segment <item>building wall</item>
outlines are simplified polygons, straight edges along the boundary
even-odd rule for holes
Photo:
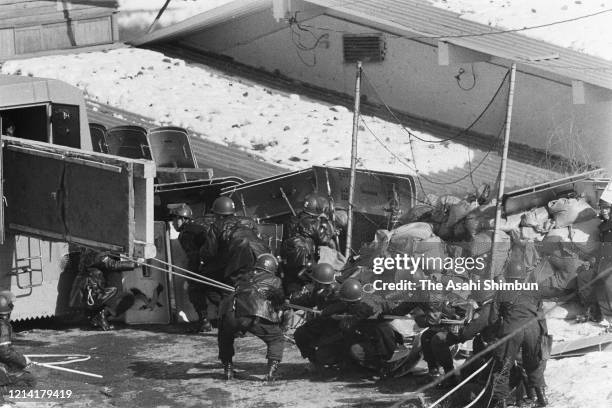
[[[54,1],[12,0],[14,1],[0,1],[0,59],[42,51],[68,48],[78,46],[93,45],[111,43],[118,40],[117,34],[118,30],[114,16],[117,6],[115,1],[60,0]]]
[[[403,112],[464,129],[472,124],[489,103],[507,72],[508,68],[488,63],[460,64],[448,66],[438,66],[437,47],[385,33],[387,51],[385,61],[378,63],[364,63],[365,77],[362,92],[371,102],[385,103]],[[232,21],[184,39],[187,44],[233,57],[236,61],[269,71],[276,71],[301,81],[348,94],[354,94],[355,64],[344,64],[342,54],[342,33],[362,34],[379,31],[323,15],[303,23],[303,28],[310,30],[314,36],[295,27],[293,36],[285,22],[285,28],[273,21],[271,10],[237,21]],[[521,72],[517,72],[511,131],[511,140],[582,161],[601,164],[612,156],[609,136],[612,130],[612,102],[581,105],[572,104],[571,86]],[[497,135],[502,132],[507,102],[507,88],[494,100],[486,114],[471,129],[489,135]],[[244,40],[245,34],[263,25],[276,28],[273,33]],[[455,78],[460,68],[464,68],[461,84],[465,89],[473,85],[471,73],[477,78],[471,90],[461,90]],[[320,35],[325,35],[313,51],[299,51],[297,45],[311,46]],[[377,98],[372,83],[382,98]]]

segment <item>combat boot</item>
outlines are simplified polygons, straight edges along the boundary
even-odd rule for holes
[[[491,404],[490,407],[493,408],[507,408],[507,404],[505,399],[497,400],[494,399]]]
[[[548,401],[545,392],[545,388],[543,387],[537,387],[536,386],[535,391],[537,398],[536,402],[535,407],[545,407],[548,405]]]
[[[103,309],[97,313],[90,319],[90,323],[91,323],[93,327],[97,327],[104,331],[108,331],[113,329],[113,328],[109,323],[106,318],[106,311]]]
[[[229,381],[234,379],[234,369],[233,362],[230,360],[229,362],[225,362],[223,363],[224,369],[224,380]]]
[[[276,360],[268,360],[268,372],[264,378],[264,382],[265,381],[271,382],[276,380],[277,379],[276,375],[280,361]]]

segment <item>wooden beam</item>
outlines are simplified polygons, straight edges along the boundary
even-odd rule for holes
[[[438,41],[438,64],[441,66],[447,66],[453,64],[480,62],[487,62],[491,60],[491,56],[490,55],[459,46],[443,41]]]
[[[606,102],[612,101],[612,90],[610,90],[593,85],[577,80],[572,80],[572,98],[573,104],[588,104]]]

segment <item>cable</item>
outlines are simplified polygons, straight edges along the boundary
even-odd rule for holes
[[[468,131],[481,119],[496,99],[506,81],[509,76],[510,70],[508,70],[494,94],[485,107],[472,123],[466,128],[460,131],[457,135],[443,139],[435,140],[430,140],[424,139],[416,135],[403,125],[401,121],[384,101],[373,82],[369,78],[364,68],[363,71],[363,75],[372,88],[376,96],[390,114],[409,135],[421,141],[428,143],[443,143],[454,140],[465,134]]]

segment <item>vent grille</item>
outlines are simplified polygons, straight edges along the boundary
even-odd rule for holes
[[[384,60],[385,54],[385,43],[382,35],[376,34],[370,34],[366,35],[343,35],[343,49],[344,63],[350,63],[359,61],[366,62],[380,62]]]

